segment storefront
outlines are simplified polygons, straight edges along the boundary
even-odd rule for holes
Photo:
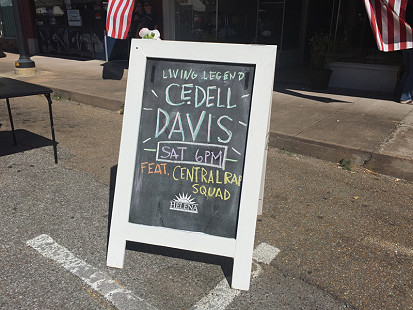
[[[401,62],[397,52],[391,53],[385,53],[378,51],[364,6],[363,1],[359,0],[286,0],[282,1],[270,0],[243,1],[229,0],[177,0],[175,4],[175,18],[169,22],[169,27],[175,30],[172,36],[168,33],[171,39],[180,40],[226,42],[266,44],[276,44],[281,52],[283,66],[288,66],[300,64],[308,64],[311,45],[311,39],[314,34],[321,33],[328,35],[333,46],[330,61],[334,61],[366,64],[397,65]]]
[[[341,70],[350,64],[354,67],[367,68],[384,68],[384,75],[390,67],[393,76],[402,61],[398,52],[383,53],[377,49],[362,0],[202,0],[151,0],[152,12],[157,20],[162,39],[210,42],[223,42],[253,44],[277,44],[279,53],[277,63],[278,68],[310,65],[311,41],[314,34],[322,33],[328,36],[333,47],[328,66]],[[25,28],[34,28],[34,38],[30,50],[32,54],[54,55],[84,59],[104,59],[116,55],[115,59],[128,59],[128,40],[118,40],[116,45],[113,40],[105,38],[105,30],[107,3],[101,0],[20,0],[24,3],[32,4],[33,26],[24,24]],[[0,0],[0,42],[15,36],[11,10],[11,0]],[[109,44],[109,56],[104,52]]]
[[[227,42],[236,43],[277,44],[280,50],[289,55],[288,62],[294,64],[300,63],[305,45],[308,0],[259,1],[215,0],[152,0],[153,12],[156,16],[163,39],[214,42]],[[35,21],[35,28],[37,44],[31,54],[40,53],[46,55],[54,55],[83,58],[104,58],[104,39],[107,2],[96,0],[23,0],[33,4]],[[0,0],[0,18],[5,19],[12,15],[7,10],[11,11],[11,0]],[[3,28],[11,29],[3,32],[3,37],[15,38],[13,19]],[[30,25],[23,25],[27,28],[34,27]],[[6,1],[10,6],[5,5]]]
[[[152,0],[153,12],[156,15],[163,39],[211,42],[224,42],[254,44],[277,44],[278,48],[288,58],[283,58],[290,64],[299,64],[307,61],[311,36],[317,32],[323,32],[329,35],[334,44],[334,60],[350,62],[391,64],[398,63],[397,53],[383,53],[378,51],[374,40],[362,1],[358,0],[254,0]],[[37,44],[37,53],[85,58],[101,58],[104,51],[104,41],[107,1],[97,0],[23,0],[22,2],[31,4],[35,21],[35,28]],[[15,38],[15,31],[11,0],[0,0],[0,38]],[[32,25],[25,25],[26,29]]]

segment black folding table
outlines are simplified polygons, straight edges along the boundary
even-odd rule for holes
[[[17,142],[14,130],[14,127],[11,110],[9,99],[12,98],[20,97],[43,94],[46,98],[48,102],[49,108],[49,112],[51,131],[53,143],[54,157],[56,165],[58,163],[57,154],[57,149],[54,130],[52,110],[52,104],[51,95],[50,95],[53,91],[49,88],[34,84],[13,79],[7,78],[0,78],[0,99],[6,99],[9,117],[12,130],[13,141],[16,146]]]

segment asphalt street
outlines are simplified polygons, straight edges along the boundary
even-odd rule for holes
[[[5,104],[0,106],[0,282],[0,309],[122,309],[112,303],[102,291],[87,283],[86,270],[97,270],[126,290],[131,296],[157,309],[202,309],[200,301],[213,292],[206,309],[359,309],[413,309],[413,239],[412,235],[413,219],[412,183],[356,167],[348,171],[336,164],[294,154],[286,150],[269,149],[263,214],[257,218],[256,246],[267,244],[281,251],[268,263],[254,262],[255,277],[249,292],[241,292],[228,299],[229,294],[214,294],[225,277],[230,275],[231,262],[224,258],[138,244],[128,244],[124,269],[106,268],[106,248],[111,198],[118,154],[122,116],[111,111],[54,98],[54,117],[60,164],[54,165],[46,100],[40,95],[11,102],[19,147],[13,147]],[[72,267],[63,264],[56,249],[49,258],[26,243],[41,235],[47,235],[58,245],[65,248],[64,257],[72,257]],[[86,266],[85,274],[79,274],[78,265]],[[224,303],[221,299],[230,300],[222,307],[216,306]],[[141,304],[136,303],[136,309],[142,309]]]

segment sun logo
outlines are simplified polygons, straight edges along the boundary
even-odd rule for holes
[[[173,201],[177,202],[190,204],[194,203],[194,198],[190,197],[192,196],[188,194],[179,194],[178,196],[174,196],[177,198]]]
[[[198,213],[198,204],[193,200],[196,198],[192,198],[191,195],[182,193],[183,194],[178,194],[175,199],[170,201],[170,209],[173,210],[186,212],[193,213]]]

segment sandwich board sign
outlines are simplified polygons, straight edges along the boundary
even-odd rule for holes
[[[275,66],[276,46],[141,40],[132,40],[120,150],[107,257],[107,266],[123,268],[126,240],[229,257],[234,259],[232,281],[232,288],[249,290],[257,210],[259,201],[264,163]]]

